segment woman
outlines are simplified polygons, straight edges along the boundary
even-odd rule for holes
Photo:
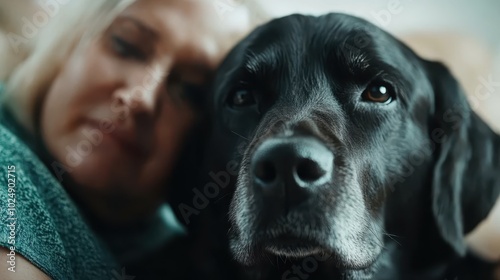
[[[2,171],[0,194],[1,203],[9,209],[1,213],[0,251],[2,263],[10,262],[8,269],[0,269],[0,279],[113,279],[124,272],[116,268],[106,249],[109,244],[102,244],[86,221],[124,228],[146,219],[157,212],[165,198],[165,185],[175,166],[184,140],[197,118],[193,103],[200,98],[189,89],[205,85],[214,69],[232,44],[247,31],[249,24],[233,1],[227,1],[224,11],[220,9],[223,1],[185,0],[89,1],[51,1],[50,7],[42,7],[47,16],[45,24],[40,23],[40,14],[33,16],[33,22],[26,21],[21,31],[35,28],[34,37],[21,33],[9,37],[10,42],[24,43],[28,53],[24,60],[7,71],[8,77],[4,82],[0,115],[0,167]]]

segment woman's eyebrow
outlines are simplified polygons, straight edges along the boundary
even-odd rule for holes
[[[120,20],[126,20],[131,22],[132,23],[139,29],[143,32],[142,34],[147,36],[156,41],[158,40],[159,36],[158,32],[153,28],[149,26],[140,20],[134,17],[126,15],[124,15],[119,17]]]

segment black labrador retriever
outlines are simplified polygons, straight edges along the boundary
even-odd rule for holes
[[[212,180],[192,193],[191,198],[178,205],[177,213],[184,221],[197,220],[209,211],[213,222],[201,235],[218,235],[217,251],[223,255],[225,241],[238,262],[252,269],[249,276],[262,279],[444,279],[449,268],[466,254],[464,236],[488,215],[500,192],[500,138],[472,111],[458,83],[443,65],[421,59],[411,50],[389,34],[362,19],[342,14],[328,14],[320,17],[293,15],[274,20],[258,28],[233,49],[222,64],[215,79],[212,106],[213,126],[206,156]]]

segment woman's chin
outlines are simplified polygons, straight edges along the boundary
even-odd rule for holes
[[[99,191],[104,193],[118,189],[124,190],[129,186],[134,184],[139,171],[123,160],[116,159],[107,155],[101,155],[96,153],[87,157],[78,165],[72,168],[70,175],[73,181],[80,187],[93,192]]]

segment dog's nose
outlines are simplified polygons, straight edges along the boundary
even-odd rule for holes
[[[334,159],[334,155],[324,144],[312,137],[291,137],[287,138],[274,138],[264,141],[256,150],[251,162],[251,168],[253,172],[254,185],[257,189],[256,193],[260,193],[264,196],[276,199],[286,199],[285,203],[290,207],[296,206],[310,197],[310,194],[314,192],[315,187],[322,185],[330,181],[332,177]]]

